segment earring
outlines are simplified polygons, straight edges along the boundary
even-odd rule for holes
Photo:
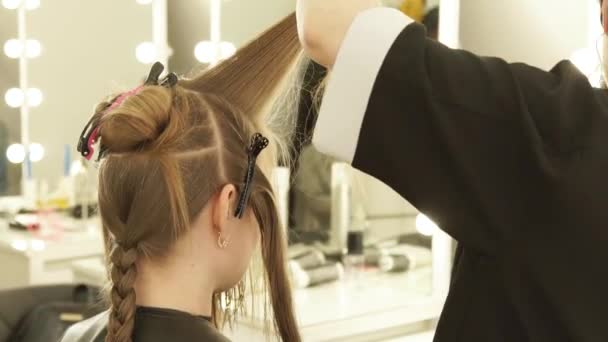
[[[221,249],[225,249],[228,245],[229,241],[229,239],[222,239],[222,235],[221,232],[218,232],[218,238],[217,243],[218,245]]]

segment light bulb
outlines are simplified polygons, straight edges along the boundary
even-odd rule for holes
[[[9,58],[13,58],[15,59],[21,57],[23,47],[21,41],[16,39],[10,39],[4,43],[4,52]],[[37,40],[31,39],[26,40],[26,58],[35,58],[41,55],[42,48],[40,42]]]
[[[142,63],[146,64],[150,64],[155,61],[156,57],[156,49],[153,43],[149,42],[143,42],[138,45],[136,49],[136,56],[138,60]]]
[[[38,162],[42,160],[44,157],[45,152],[44,148],[41,144],[37,143],[31,143],[30,146],[29,153],[29,157],[30,161],[34,162]]]
[[[25,158],[25,150],[22,144],[13,144],[8,147],[6,152],[6,156],[9,161],[10,162],[14,164],[18,164],[23,162]]]
[[[226,59],[232,56],[236,53],[236,48],[234,44],[230,42],[221,42],[220,47],[220,51],[221,57],[222,59]]]
[[[418,232],[423,235],[427,236],[431,236],[439,229],[435,223],[425,215],[423,214],[418,214],[416,218],[416,227]]]
[[[24,101],[24,93],[21,89],[17,88],[10,88],[5,94],[5,100],[8,106],[13,108],[17,108],[23,105]]]
[[[75,176],[82,172],[84,170],[84,166],[82,161],[80,160],[76,160],[72,162],[70,168],[70,176]]]
[[[25,0],[25,6],[27,10],[32,10],[36,9],[40,7],[40,0]]]
[[[33,239],[35,240],[31,240],[30,243],[32,250],[37,251],[41,251],[45,249],[46,248],[46,244],[45,241],[37,239]]]
[[[40,42],[37,40],[32,39],[28,39],[26,42],[26,57],[31,58],[35,58],[40,56],[42,49]]]
[[[4,53],[10,58],[11,58],[15,59],[20,57],[22,49],[22,44],[20,43],[22,42],[17,39],[10,39],[5,42],[4,47]]]
[[[136,0],[137,3],[143,5],[147,5],[151,3],[152,3],[153,0]]]
[[[570,61],[584,74],[588,76],[592,74],[598,67],[600,63],[598,56],[592,50],[588,49],[581,49],[574,52],[570,58]]]
[[[2,3],[3,6],[8,9],[17,9],[19,6],[21,2],[21,0],[3,0]]]
[[[28,105],[32,107],[36,107],[40,105],[42,103],[43,99],[43,95],[40,89],[36,88],[29,88],[27,91],[27,97]]]
[[[216,52],[214,43],[210,41],[200,41],[195,47],[194,53],[195,57],[199,62],[204,63],[211,63],[215,61]]]
[[[23,240],[16,240],[11,242],[11,246],[16,250],[21,251],[26,251],[28,247],[27,241]]]

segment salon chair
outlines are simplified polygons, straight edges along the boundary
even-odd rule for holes
[[[76,308],[68,311],[86,311],[83,316],[85,318],[103,310],[102,306],[99,302],[99,288],[82,285],[56,285],[50,286],[19,288],[0,291],[0,342],[22,341],[14,336],[18,333],[22,336],[26,335],[30,337],[25,339],[29,341],[32,335],[43,336],[45,329],[49,329],[49,325],[53,324],[54,320],[44,319],[49,315],[47,311],[52,311],[58,308]],[[35,334],[27,332],[31,329]],[[50,327],[56,330],[57,327]]]

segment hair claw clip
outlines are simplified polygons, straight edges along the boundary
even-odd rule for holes
[[[248,161],[247,170],[244,179],[244,184],[239,197],[238,205],[235,212],[235,217],[239,218],[239,219],[243,217],[247,204],[251,189],[251,183],[254,177],[256,161],[258,156],[269,144],[269,140],[259,133],[255,133],[252,138],[249,146],[247,149]]]

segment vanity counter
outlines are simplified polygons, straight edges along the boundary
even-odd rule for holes
[[[3,270],[3,275],[0,279],[0,289],[34,285],[69,283],[73,281],[72,262],[87,258],[103,256],[103,245],[101,231],[96,221],[83,221],[61,218],[63,229],[48,229],[43,226],[40,231],[32,232],[9,229],[6,221],[0,220],[0,264]]]
[[[367,272],[356,282],[340,281],[316,287],[296,290],[294,296],[297,316],[304,341],[378,341],[430,330],[441,311],[445,299],[433,297],[431,293],[432,271],[429,266],[398,274]],[[254,334],[262,341],[263,337],[263,325],[261,320],[249,318],[243,320],[236,330],[227,334],[235,340]]]

